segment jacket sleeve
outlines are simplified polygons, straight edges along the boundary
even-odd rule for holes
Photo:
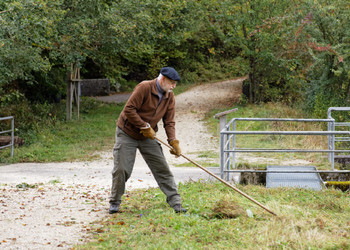
[[[172,93],[172,95],[170,98],[170,102],[167,110],[164,116],[163,115],[163,120],[164,128],[166,132],[168,140],[168,142],[172,141],[172,140],[176,139],[175,132],[175,99]]]
[[[126,117],[127,117],[128,121],[136,127],[139,128],[143,127],[147,127],[147,123],[142,119],[138,113],[139,109],[140,110],[143,103],[146,95],[149,90],[146,85],[138,84],[135,88],[132,94],[129,98],[124,108],[124,112]]]

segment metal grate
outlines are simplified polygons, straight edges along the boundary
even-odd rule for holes
[[[283,173],[283,171],[316,171],[316,167],[312,166],[268,166],[266,175],[266,188],[283,187],[293,187],[304,188],[308,189],[321,190],[323,186],[323,183],[318,173],[291,173],[289,172]],[[282,171],[279,173],[269,173],[268,171]]]

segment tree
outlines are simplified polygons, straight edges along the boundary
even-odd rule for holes
[[[36,80],[33,76],[32,72],[48,72],[51,68],[51,64],[49,58],[42,52],[54,46],[55,37],[57,37],[56,23],[62,16],[62,11],[58,10],[59,1],[55,1],[48,3],[45,1],[6,1],[1,2],[0,9],[1,9],[0,20],[1,28],[0,33],[0,91],[2,91],[1,100],[8,99],[20,96],[17,92],[19,81],[26,81],[28,85],[36,84]]]
[[[350,6],[348,1],[342,1],[338,0],[330,2],[325,0],[315,1],[307,1],[300,7],[303,15],[309,16],[309,20],[303,29],[302,33],[310,59],[310,63],[307,69],[306,74],[308,82],[308,89],[306,99],[307,109],[312,112],[317,116],[324,117],[329,106],[348,106],[350,101],[350,31],[348,27],[350,27]]]
[[[298,73],[295,69],[300,63],[299,58],[291,57],[289,50],[290,46],[293,42],[293,32],[296,28],[294,24],[295,20],[293,9],[295,6],[295,2],[285,1],[264,0],[262,1],[237,1],[234,8],[235,21],[232,30],[232,38],[236,39],[242,51],[242,56],[248,60],[249,64],[249,80],[246,87],[250,90],[247,93],[250,102],[255,103],[270,101],[283,101],[289,103],[294,102],[299,97],[299,89],[301,81],[298,77]]]

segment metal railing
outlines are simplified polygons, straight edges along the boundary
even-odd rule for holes
[[[350,131],[236,131],[236,123],[239,121],[267,121],[290,122],[326,122],[329,126],[333,127],[335,122],[334,119],[304,119],[282,118],[233,118],[220,132],[220,164],[221,178],[229,180],[230,176],[230,173],[237,172],[250,172],[253,170],[237,170],[235,165],[236,161],[235,159],[236,153],[275,152],[288,152],[325,153],[333,154],[331,165],[333,172],[334,170],[334,152],[350,152],[350,150],[335,150],[334,148],[322,149],[280,149],[246,148],[236,148],[236,136],[239,135],[321,135],[326,136],[345,135],[350,136]],[[313,171],[317,173],[321,171]]]
[[[14,151],[14,117],[12,116],[8,116],[10,117],[5,117],[1,118],[0,116],[0,121],[9,120],[11,120],[11,128],[10,130],[6,130],[0,131],[0,135],[1,134],[11,133],[11,143],[7,145],[3,146],[0,146],[0,149],[7,148],[7,147],[11,147],[11,157],[13,157]]]
[[[328,137],[328,147],[330,150],[336,148],[335,142],[337,141],[342,142],[350,141],[350,137],[342,137],[333,135]],[[350,127],[350,123],[348,122],[334,122],[330,124],[328,124],[328,131],[336,131],[336,127]],[[334,119],[332,116],[332,111],[350,111],[350,107],[329,107],[327,111],[327,118],[330,119]],[[330,162],[334,162],[334,154],[330,153],[329,156],[329,160]]]

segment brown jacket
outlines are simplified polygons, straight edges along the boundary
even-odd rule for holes
[[[143,81],[136,86],[132,94],[128,100],[122,112],[121,113],[117,122],[117,126],[129,135],[135,139],[146,139],[140,132],[140,127],[146,127],[148,122],[156,133],[158,129],[157,123],[162,119],[169,142],[175,138],[175,98],[173,93],[165,93],[160,104],[156,84],[156,79],[148,81]]]

